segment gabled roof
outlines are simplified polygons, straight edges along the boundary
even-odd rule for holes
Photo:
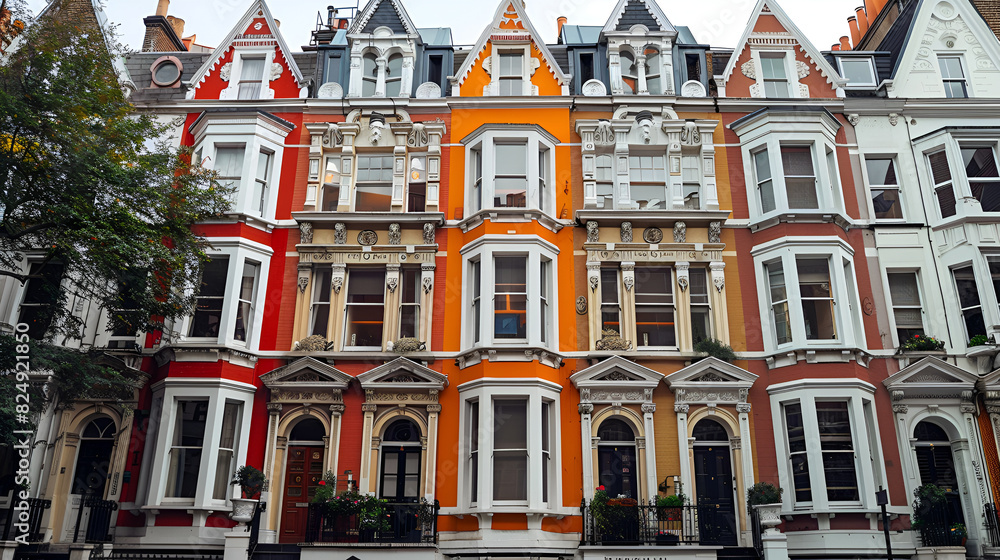
[[[827,80],[836,87],[842,87],[847,83],[794,23],[775,0],[759,0],[751,13],[751,17],[727,65],[722,77],[726,83],[735,69],[743,51],[748,47],[748,43],[762,13],[774,16],[785,30],[795,38],[805,55],[810,58]]]
[[[267,5],[265,0],[254,0],[247,11],[214,50],[211,55],[202,66],[194,75],[190,82],[195,88],[215,69],[219,62],[226,54],[238,36],[248,29],[254,19],[263,18],[272,32],[279,51],[300,87],[305,86],[305,80],[286,43]]]
[[[371,0],[362,10],[360,14],[356,17],[349,30],[348,34],[365,33],[373,33],[377,27],[387,27],[397,34],[418,35],[419,33],[417,28],[401,3],[397,0]]]
[[[400,357],[357,376],[358,381],[364,389],[380,388],[391,389],[435,389],[440,390],[448,385],[448,379],[446,375],[435,371],[404,357]]]
[[[625,389],[630,387],[641,388],[655,388],[664,378],[663,374],[620,356],[612,356],[597,364],[577,372],[570,376],[570,380],[576,388],[587,387],[599,387]]]
[[[910,1],[903,9],[897,18],[892,24],[886,35],[878,46],[876,50],[889,52],[891,60],[891,70],[890,75],[886,78],[891,79],[895,77],[904,48],[907,43],[912,32],[913,23],[919,1]]]
[[[502,0],[490,25],[483,32],[455,75],[460,85],[465,81],[476,62],[480,60],[482,54],[494,31],[514,31],[523,30],[530,36],[530,40],[540,52],[551,73],[561,85],[567,85],[569,81],[553,55],[527,17],[523,4],[520,0]]]
[[[305,357],[260,376],[260,378],[266,387],[270,388],[281,387],[289,388],[302,387],[311,387],[321,384],[327,387],[344,389],[353,377],[325,363],[310,357]]]
[[[899,400],[903,398],[925,398],[935,396],[943,398],[955,398],[965,391],[971,391],[979,379],[978,375],[951,364],[935,357],[926,357],[888,377],[882,382],[892,394],[893,400]]]
[[[676,33],[676,29],[670,22],[655,0],[619,0],[610,17],[603,28],[603,33],[626,32],[636,25],[643,25],[652,32]]]
[[[702,385],[709,384],[720,386],[729,386],[743,388],[749,388],[759,376],[739,367],[714,357],[708,357],[698,361],[691,365],[665,377],[666,383],[673,389],[677,387],[685,387],[694,384]]]

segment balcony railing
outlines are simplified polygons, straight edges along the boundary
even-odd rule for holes
[[[931,547],[962,546],[964,536],[954,528],[953,517],[945,507],[936,507],[920,512],[918,530],[922,546]]]
[[[621,504],[599,504],[596,508],[584,503],[580,504],[584,520],[584,530],[581,544],[593,546],[627,546],[642,545],[665,546],[684,544],[694,544],[724,546],[736,546],[735,513],[713,504],[703,505],[688,505],[677,507],[659,507],[630,500]]]
[[[306,539],[306,543],[368,543],[381,544],[416,543],[433,544],[437,543],[437,515],[439,508],[437,501],[432,505],[422,505],[418,503],[398,503],[386,502],[384,508],[385,521],[376,523],[362,523],[362,517],[357,514],[331,514],[325,504],[315,503],[309,505]]]
[[[996,547],[1000,547],[1000,513],[994,503],[986,503],[984,509],[984,518],[986,533],[986,541],[987,546]]]

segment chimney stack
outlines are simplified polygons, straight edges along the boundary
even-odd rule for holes
[[[840,47],[841,47],[840,43],[834,43],[831,47],[831,51],[840,51]]]
[[[564,25],[568,22],[568,18],[564,16],[561,16],[557,18],[557,36],[561,37],[561,33]]]
[[[860,31],[856,16],[852,16],[847,19],[849,25],[852,42],[853,45],[857,45],[861,39]]]
[[[847,51],[851,50],[851,47],[849,41],[849,37],[847,36],[842,36],[840,39],[840,49],[838,50]]]
[[[859,41],[854,42],[856,46],[860,40],[860,37],[864,37],[869,27],[869,23],[867,15],[864,6],[856,7],[856,16],[860,34]]]
[[[155,15],[160,16],[167,16],[170,0],[158,0],[157,6],[156,10]]]
[[[275,19],[274,21],[277,28],[280,28],[281,23],[280,20]]]
[[[171,16],[166,16],[167,20],[173,29],[178,38],[183,37],[183,33],[185,24],[185,20]]]

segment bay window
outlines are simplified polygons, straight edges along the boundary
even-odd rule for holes
[[[223,316],[223,310],[227,284],[229,261],[228,257],[216,257],[205,264],[202,272],[200,288],[193,318],[190,323],[188,336],[196,338],[211,338],[218,337]]]
[[[813,151],[811,146],[791,146],[781,145],[781,153],[788,209],[819,209],[816,189],[816,174],[813,163]]]
[[[378,155],[359,155],[357,159],[357,174],[355,206],[354,210],[360,212],[390,212],[392,198],[394,155]]]
[[[265,213],[265,207],[268,196],[267,190],[269,186],[272,166],[273,153],[267,150],[260,150],[257,166],[257,171],[255,176],[254,189],[250,197],[249,204],[249,210],[262,217]]]
[[[169,467],[165,497],[176,498],[194,498],[197,487],[205,436],[205,429],[208,412],[208,400],[177,402],[171,446],[169,452]]]
[[[555,190],[552,186],[552,179],[555,175],[554,148],[558,140],[536,125],[486,125],[465,140],[468,177],[467,182],[466,217],[481,210],[500,208],[521,208],[551,212],[555,204]]]
[[[346,290],[345,337],[344,348],[351,349],[382,350],[382,339],[385,305],[386,273],[385,269],[374,269],[356,268],[348,271]]]
[[[946,151],[943,149],[928,156],[928,160],[934,185],[934,189],[937,200],[942,219],[956,215],[956,200],[951,171],[949,167]]]
[[[515,244],[496,245],[486,243],[482,238],[462,251],[467,255],[466,287],[463,291],[465,332],[469,345],[522,344],[541,346],[550,344],[557,329],[554,305],[557,282],[554,264],[556,254],[547,243],[526,239],[513,239]]]
[[[558,398],[559,390],[553,383],[540,380],[515,380],[484,378],[464,383],[459,389],[463,401],[462,446],[467,468],[460,470],[461,506],[469,507],[479,511],[518,511],[544,509],[559,503],[560,485],[558,444]]]
[[[665,156],[657,154],[658,155],[633,155],[629,157],[630,186],[631,200],[636,203],[640,209],[665,209],[668,200],[667,191],[667,175],[665,169]]]
[[[257,288],[258,264],[248,260],[244,265],[243,273],[239,287],[236,320],[234,327],[234,340],[245,342],[249,339],[253,321]]]
[[[231,481],[234,474],[235,464],[235,450],[239,444],[237,436],[238,427],[241,423],[241,415],[242,403],[226,401],[222,422],[213,493],[213,500],[225,500],[229,489],[232,485]]]
[[[220,184],[225,187],[233,190],[233,197],[237,196],[243,172],[243,165],[245,150],[245,146],[216,146],[216,157],[214,169],[218,175],[218,179]]]
[[[762,322],[766,350],[775,351],[788,345],[801,348],[848,347],[864,347],[863,327],[857,303],[858,299],[852,261],[853,249],[839,241],[818,241],[811,246],[799,245],[794,239],[773,241],[753,250],[761,280],[758,290],[761,303],[761,316],[769,319]]]
[[[970,265],[952,270],[958,295],[959,305],[962,314],[965,330],[966,340],[970,340],[977,335],[986,335],[986,329],[980,296],[976,281],[973,267]]]
[[[803,379],[768,386],[772,408],[777,456],[788,458],[778,464],[780,485],[791,490],[784,498],[785,509],[803,509],[817,511],[835,511],[839,508],[877,510],[874,493],[878,482],[885,480],[874,410],[874,386],[856,379]]]
[[[1000,178],[993,146],[989,145],[968,145],[962,144],[960,150],[972,194],[980,202],[983,212],[1000,212]]]

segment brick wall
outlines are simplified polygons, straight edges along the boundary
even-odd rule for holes
[[[972,0],[979,11],[983,16],[994,33],[1000,38],[1000,3],[996,0]]]

